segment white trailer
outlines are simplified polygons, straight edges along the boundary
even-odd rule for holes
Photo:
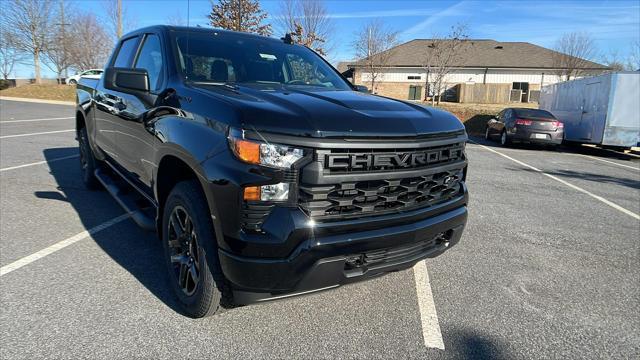
[[[640,146],[640,72],[628,72],[611,73],[598,76],[573,80],[545,86],[541,89],[539,107],[550,112],[557,118],[564,123],[565,140],[572,142],[594,144],[605,146],[629,148],[635,146]]]

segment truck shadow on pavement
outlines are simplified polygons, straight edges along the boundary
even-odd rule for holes
[[[552,175],[562,178],[572,178],[601,183],[605,183],[623,186],[635,189],[640,189],[640,181],[622,178],[606,175],[587,172],[581,172],[570,170],[557,170],[553,171],[545,170],[544,173]],[[524,171],[534,173],[538,173],[531,169],[522,167],[523,168],[517,168],[517,171]]]
[[[126,220],[108,229],[95,233],[91,237],[96,244],[118,264],[132,275],[155,296],[174,311],[181,312],[168,284],[168,274],[163,260],[161,243],[157,239],[154,233],[148,233],[141,229],[130,220]],[[55,179],[58,191],[37,191],[33,194],[39,198],[66,201],[72,205],[85,229],[90,229],[122,214],[124,212],[105,190],[90,191],[86,189],[81,179],[79,157],[61,161],[50,161],[65,156],[70,156],[78,153],[78,148],[57,148],[55,149],[45,149],[43,152],[51,173]]]
[[[505,354],[506,346],[495,339],[472,330],[468,329],[451,329],[447,334],[450,339],[446,345],[447,358],[474,359],[482,360],[486,359],[497,360],[508,359],[513,358],[513,356]]]

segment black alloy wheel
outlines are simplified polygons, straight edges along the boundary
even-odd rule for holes
[[[199,318],[215,314],[233,306],[233,295],[219,265],[217,243],[212,219],[205,196],[197,180],[185,180],[175,185],[167,198],[162,211],[162,241],[170,286],[176,296],[185,315],[195,318]]]
[[[168,238],[168,245],[171,252],[170,257],[178,287],[181,289],[186,296],[192,296],[197,290],[201,275],[200,264],[200,248],[198,244],[198,240],[193,221],[183,206],[176,206],[171,213],[167,230]]]

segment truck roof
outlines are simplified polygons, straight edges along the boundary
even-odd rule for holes
[[[227,30],[216,28],[194,27],[181,26],[163,25],[154,25],[134,30],[122,36],[125,37],[152,31],[170,32],[172,31],[206,33],[211,33],[226,34],[236,36],[248,37],[266,40],[267,41],[276,41],[280,42],[281,40],[277,38],[250,33]]]

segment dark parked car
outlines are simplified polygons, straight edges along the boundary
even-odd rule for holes
[[[524,108],[506,108],[499,113],[496,117],[489,120],[486,126],[485,136],[486,140],[499,139],[502,145],[506,146],[512,143],[532,143],[558,145],[562,143],[564,132],[564,124],[553,116],[550,112],[544,110]]]
[[[288,35],[283,40],[214,29],[153,26],[122,36],[100,79],[81,79],[77,88],[77,135],[79,140],[83,180],[89,189],[102,185],[145,230],[156,231],[164,247],[170,283],[185,313],[195,318],[215,313],[224,305],[247,304],[328,289],[411,267],[417,262],[443,253],[458,243],[466,223],[468,196],[465,184],[467,162],[464,150],[467,137],[463,124],[451,113],[410,103],[371,95],[344,80],[323,58],[304,46],[293,44]]]

